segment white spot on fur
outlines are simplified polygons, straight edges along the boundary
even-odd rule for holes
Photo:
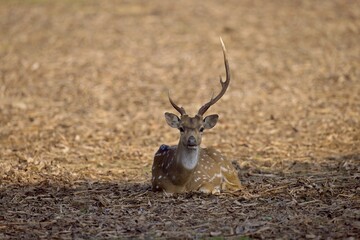
[[[219,177],[220,179],[223,175],[220,173],[216,174],[214,174],[212,178],[209,179],[210,182]]]
[[[221,166],[220,169],[221,171],[228,172],[229,169],[225,168]]]

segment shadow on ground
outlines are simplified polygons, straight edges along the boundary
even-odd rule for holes
[[[37,184],[21,185],[3,184],[0,193],[1,212],[0,221],[0,237],[6,239],[17,238],[40,239],[57,238],[66,239],[117,238],[188,238],[246,236],[257,238],[282,237],[287,238],[320,238],[357,237],[360,229],[359,195],[360,177],[357,170],[360,154],[326,158],[328,165],[341,166],[347,163],[347,169],[324,168],[324,172],[308,173],[263,172],[259,169],[241,169],[242,181],[247,190],[234,194],[208,195],[197,193],[178,194],[170,196],[152,192],[149,182],[138,183],[110,181],[102,182],[91,180],[71,181],[57,181],[45,180]]]

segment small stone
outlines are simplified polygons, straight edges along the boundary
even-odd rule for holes
[[[313,234],[311,232],[310,234],[306,234],[305,237],[307,239],[313,239],[317,237]]]
[[[216,237],[214,236],[219,236],[223,233],[220,231],[213,231],[215,232],[210,232],[210,236]]]

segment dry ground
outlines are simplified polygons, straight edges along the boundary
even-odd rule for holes
[[[185,1],[90,1],[0,0],[0,239],[26,239],[187,238],[240,239],[261,238],[358,239],[360,233],[360,1]],[[149,181],[153,154],[162,143],[177,143],[178,132],[166,126],[163,115],[164,111],[173,111],[167,99],[167,89],[171,89],[174,99],[193,113],[219,88],[218,75],[224,73],[219,36],[223,38],[227,46],[233,78],[228,93],[209,112],[220,114],[220,123],[205,134],[204,144],[215,146],[230,158],[239,162],[241,179],[247,190],[237,195],[210,196],[194,193],[171,196],[151,192]]]

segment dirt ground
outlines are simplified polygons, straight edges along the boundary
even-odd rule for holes
[[[106,239],[131,238],[154,239],[174,238],[183,239],[251,239],[255,238],[302,239],[359,239],[360,232],[360,1],[236,1],[164,1],[90,1],[0,0],[0,239]],[[246,189],[238,194],[205,195],[198,193],[179,194],[171,196],[152,192],[150,187],[152,157],[161,144],[177,144],[178,132],[166,125],[163,112],[174,112],[166,96],[169,88],[175,100],[192,114],[220,88],[217,76],[225,74],[219,37],[223,38],[228,50],[232,79],[228,92],[208,113],[219,113],[220,120],[217,126],[204,134],[203,145],[214,146],[239,164],[241,181]]]

